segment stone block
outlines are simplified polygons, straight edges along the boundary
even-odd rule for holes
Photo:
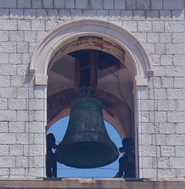
[[[1,157],[0,155],[0,167],[3,168],[7,167],[10,168],[15,167],[15,157],[9,157],[3,156]]]
[[[20,87],[21,88],[17,88],[17,98],[22,98],[20,99],[25,98],[33,98],[34,96],[34,90],[33,92],[32,88],[28,88]]]
[[[11,110],[1,110],[0,119],[2,121],[16,121],[16,112]]]
[[[72,10],[71,11],[71,17],[74,19],[82,19],[83,18],[83,14],[82,10],[78,10],[74,9]]]
[[[43,177],[44,175],[44,169],[38,168],[29,168],[28,176],[31,177]]]
[[[113,21],[114,20],[119,20],[120,18],[120,13],[121,15],[120,10],[109,10],[109,20]]]
[[[43,0],[43,8],[53,8],[53,0]]]
[[[41,8],[42,8],[42,0],[32,0],[32,8],[38,8],[36,9]]]
[[[145,20],[145,11],[143,10],[133,10],[133,20]]]
[[[156,32],[164,32],[164,25],[162,21],[153,21],[152,24],[152,28],[153,30],[151,31]]]
[[[125,0],[116,0],[115,3],[115,9],[125,9]]]
[[[3,52],[12,53],[16,52],[16,43],[14,42],[0,42],[0,52],[5,53]]]
[[[0,31],[0,41],[8,41],[9,37],[9,35],[8,31]]]
[[[185,83],[185,78],[174,78],[174,88],[185,88],[184,81]],[[182,102],[179,103],[179,104],[180,105]],[[184,105],[185,105],[185,104],[184,103]]]
[[[0,76],[0,87],[10,87],[10,76]]]
[[[173,10],[172,13],[172,20],[177,21],[178,20],[182,20],[180,21],[184,20],[184,11],[180,10]]]
[[[173,146],[161,146],[161,156],[166,157],[174,157],[175,155],[175,147]]]
[[[182,158],[178,157],[171,157],[170,160],[170,167],[173,168],[177,168],[175,169],[182,168],[180,169],[185,168],[185,162],[184,164],[185,160],[185,159],[183,156]]]
[[[184,6],[184,1],[182,0],[175,0],[177,1],[171,0],[164,0],[164,9],[168,9],[173,10],[179,9],[182,10]]]
[[[160,20],[166,21],[171,20],[172,16],[172,12],[169,10],[160,10]]]
[[[22,19],[23,17],[23,9],[10,9],[10,18],[13,19]]]
[[[31,8],[31,0],[17,0],[17,8]]]
[[[176,110],[181,111],[185,110],[185,106],[183,105],[185,105],[185,101],[183,100],[176,100]],[[182,80],[181,82],[183,82]],[[183,85],[183,83],[181,84]],[[178,88],[179,88],[179,87],[178,86]],[[183,88],[184,88],[185,87],[183,87]]]
[[[152,43],[159,43],[159,33],[148,33],[147,36],[147,42]]]
[[[147,20],[159,20],[159,11],[155,10],[148,10],[150,11],[146,11],[146,16]]]
[[[27,107],[27,103],[26,99],[9,99],[8,101],[8,105],[9,109],[18,110],[25,110]]]
[[[161,54],[159,55],[164,54],[165,54],[165,45],[160,43],[156,43],[155,46],[155,53],[157,54]]]
[[[7,1],[3,0],[0,0],[0,8],[16,8],[16,0],[5,0]]]
[[[43,20],[32,20],[31,22],[31,26],[32,30],[45,30],[45,21]]]
[[[183,77],[185,74],[184,66],[166,66],[166,76],[170,76],[173,77],[174,76]]]
[[[95,18],[103,20],[108,20],[108,12],[109,14],[108,10],[97,10],[97,17]]]
[[[59,19],[59,16],[58,9],[49,9],[47,10],[48,16],[48,18],[51,19]]]
[[[151,55],[152,64],[155,66],[160,65],[160,55]]]
[[[164,110],[168,111],[171,110],[175,110],[175,100],[168,100],[162,99],[164,100],[158,100],[157,105],[157,109],[161,111],[166,111]]]
[[[185,42],[185,38],[184,33],[172,33],[172,42],[175,43],[184,43]]]
[[[3,64],[7,64],[8,62],[8,53],[0,53],[0,63]]]
[[[9,55],[9,63],[12,64],[21,64],[21,54],[17,53],[12,53],[10,54]]]
[[[169,22],[165,22],[165,32],[184,32],[184,23],[180,21],[176,22],[178,21],[174,22],[173,22],[167,21]]]
[[[26,173],[25,172],[25,168],[10,168],[10,173],[11,173],[10,177],[15,177],[13,178],[18,177],[25,177]]]
[[[45,135],[45,133],[41,134],[36,133],[35,135],[34,133],[34,144],[39,145],[43,145],[43,141],[46,140]]]
[[[16,89],[15,88],[11,88],[7,87],[9,88],[0,88],[0,98],[15,98],[16,96]]]
[[[37,157],[33,157],[33,166],[37,168],[44,166],[43,165],[44,160],[42,156],[35,156]]]
[[[10,31],[10,41],[17,41],[15,42],[23,41],[23,31]]]
[[[9,145],[0,145],[0,152],[1,156],[8,156],[9,154]]]
[[[44,116],[45,116],[43,111],[37,110],[35,112],[35,121],[43,121],[44,120]]]
[[[23,145],[10,145],[10,156],[23,156]],[[22,158],[23,157],[19,158],[22,159]]]
[[[150,145],[152,145],[152,135],[150,134],[142,134],[141,137],[140,141],[141,139],[140,144],[145,146]]]
[[[47,14],[46,9],[38,9],[36,10],[37,12],[37,19],[47,19],[48,18]],[[37,30],[37,32],[38,32],[38,31]]]
[[[7,99],[0,99],[0,110],[4,110],[7,109],[8,105],[7,107]]]
[[[27,53],[28,51],[28,42],[18,42],[17,45],[17,52],[20,53]]]
[[[142,9],[146,10],[150,9],[150,0],[140,0],[138,1],[137,2],[137,9]]]
[[[17,30],[17,21],[15,20],[0,20],[0,30],[4,30],[2,31],[7,30]]]
[[[30,30],[31,28],[31,24],[30,20],[18,20],[18,30]]]
[[[44,103],[43,99],[29,99],[29,103],[28,101],[29,105],[29,109],[32,110],[43,110],[43,107]]]
[[[165,134],[163,134],[155,133],[152,137],[152,145],[155,145],[153,146],[158,145],[158,146],[161,145],[166,145]],[[156,128],[156,133],[158,129],[159,128]]]
[[[175,146],[175,152],[177,153],[175,153],[177,157],[185,157],[185,146],[183,145],[179,146]]]
[[[90,0],[90,9],[103,9],[103,0]],[[69,0],[67,0],[67,1],[68,1]]]
[[[151,32],[152,30],[152,23],[149,21],[138,21],[138,31],[141,32]]]
[[[154,110],[154,101],[152,100],[141,100],[141,108],[143,111],[148,110]]]
[[[112,0],[108,0],[104,1],[104,9],[115,9],[114,5],[115,5],[114,1]],[[79,1],[80,1],[81,0],[79,0]]]
[[[10,18],[9,9],[0,8],[0,15],[1,19],[9,19]]]
[[[31,138],[29,134],[27,133],[17,133],[16,136],[16,144],[19,145],[24,144],[25,145],[30,144]]]
[[[182,134],[183,133],[184,135],[185,131],[184,123],[177,123],[175,126],[175,132],[178,134]]]
[[[21,87],[23,82],[22,76],[11,76],[11,78],[10,83],[11,81],[10,86],[13,87]]]
[[[170,99],[184,99],[185,91],[185,89],[167,89],[167,98]]]
[[[180,122],[184,122],[185,120],[185,116],[182,110],[180,113],[180,111],[178,112],[168,112],[168,122],[178,122],[176,123]]]
[[[141,149],[142,150],[141,154],[144,156],[152,157],[156,157],[156,154],[160,155],[158,154],[160,154],[160,150],[159,147],[153,146],[142,146]]]
[[[152,169],[154,168],[150,169],[145,169],[147,168],[141,170],[142,172],[142,178],[156,178],[157,176],[157,169]]]
[[[146,168],[152,168],[152,157],[142,157],[142,159],[140,159],[140,163],[141,167]]]
[[[33,166],[33,158],[31,157],[26,157],[22,156],[20,159],[20,157],[16,157],[15,161],[16,159],[16,167],[22,167],[20,168],[25,167],[29,167]]]
[[[121,20],[125,21],[126,20],[131,20],[132,18],[132,11],[130,10],[121,10],[121,18],[120,16]]]
[[[138,31],[137,30],[137,23],[132,21],[123,21],[122,26],[129,31],[134,32]]]
[[[27,42],[36,42],[37,40],[36,36],[37,38],[37,34],[36,31],[25,31],[24,34],[24,41]]]
[[[162,9],[162,1],[160,0],[151,0],[151,8],[153,9],[157,9],[158,10]]]
[[[71,20],[71,15],[69,11],[69,10],[64,9],[60,9],[59,11],[59,15],[60,19],[65,20]],[[84,15],[85,17],[85,13],[89,10],[84,10]]]
[[[173,59],[172,55],[161,55],[161,65],[172,65],[173,61],[173,60],[172,57]]]
[[[61,8],[64,8],[65,7],[64,4],[64,0],[54,0],[54,8],[59,8],[57,9]],[[77,1],[77,0],[76,1],[76,5],[80,0]],[[84,0],[82,0],[82,1],[83,1]]]
[[[6,132],[8,132],[8,122],[4,121],[6,122],[0,121],[0,131],[1,133]]]
[[[29,146],[30,154],[33,154],[31,155],[36,157],[37,156],[42,156],[43,154],[43,145],[31,145]]]
[[[75,4],[74,0],[65,0],[65,8],[68,9],[74,9],[75,8]]]
[[[167,119],[167,115],[166,111],[156,111],[154,112],[150,112],[150,120],[151,122],[155,122],[156,124],[156,122],[160,123],[161,122],[166,123]]]
[[[184,63],[185,55],[174,55],[173,57],[174,61],[174,65],[184,65]]]
[[[156,157],[158,158],[153,158],[153,168],[160,169],[169,169],[170,167],[170,162],[169,157]]]
[[[137,0],[126,0],[126,9],[136,9],[137,2],[135,1]]]
[[[160,33],[160,43],[171,43],[172,39],[171,33]]]
[[[35,19],[36,17],[36,9],[24,9],[24,19]]]
[[[24,111],[18,110],[17,113],[17,121],[33,121],[34,119],[34,112],[32,111]]]
[[[16,135],[13,133],[0,133],[0,144],[3,145],[3,144],[6,145],[11,144],[15,144],[16,142]]]
[[[18,132],[21,133],[25,132],[25,123],[23,122],[9,122],[9,127],[8,128],[9,130],[7,131],[14,133]]]
[[[177,145],[181,146],[185,144],[185,134],[169,134],[171,135],[166,135],[166,142],[167,146],[174,145],[172,146],[177,146]]]
[[[172,169],[158,169],[158,178],[176,178],[176,170]]]
[[[3,177],[9,177],[10,173],[9,175],[9,168],[0,168],[0,176]]]

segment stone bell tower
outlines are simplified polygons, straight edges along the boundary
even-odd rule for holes
[[[0,0],[0,188],[8,188],[14,186],[26,188],[29,179],[33,179],[37,183],[37,187],[46,187],[42,180],[46,175],[46,131],[58,120],[69,115],[71,101],[74,97],[72,92],[75,88],[75,62],[74,53],[81,51],[86,53],[89,49],[111,55],[113,64],[107,67],[98,70],[97,80],[100,99],[103,103],[103,118],[111,124],[118,132],[121,138],[130,137],[134,140],[136,157],[136,172],[137,178],[148,178],[151,189],[155,181],[159,188],[165,183],[158,180],[164,179],[168,180],[173,179],[177,180],[185,178],[185,113],[185,85],[184,58],[185,60],[184,5],[184,0],[55,0]],[[118,188],[130,185],[123,180],[101,180],[102,188]],[[68,187],[75,188],[77,185],[82,188],[91,186],[88,182],[83,180],[84,186],[75,179],[76,186],[68,179],[62,187]],[[97,181],[90,182],[94,188],[98,188]],[[175,183],[170,181],[166,183],[169,189]],[[51,186],[58,187],[62,184],[58,181]],[[184,188],[184,180],[178,184]],[[135,188],[144,186],[135,184]],[[18,178],[19,182],[11,181]],[[104,58],[101,62],[108,62]],[[117,79],[114,74],[119,78],[119,84]]]

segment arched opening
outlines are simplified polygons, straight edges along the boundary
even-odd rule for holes
[[[58,104],[53,103],[51,96],[56,96],[52,98],[57,100],[57,93],[59,94],[61,90],[55,91],[55,94],[50,94],[49,86],[52,79],[51,80],[52,70],[56,63],[68,57],[69,53],[81,50],[91,49],[101,51],[105,53],[110,54],[119,60],[122,66],[117,75],[114,72],[108,76],[106,76],[99,80],[99,85],[100,87],[99,92],[104,102],[104,119],[111,123],[117,130],[122,138],[126,136],[132,136],[136,142],[136,149],[139,144],[137,140],[137,135],[136,131],[139,124],[139,102],[138,104],[139,97],[137,91],[138,87],[147,86],[148,84],[148,75],[152,74],[152,70],[148,55],[142,46],[131,34],[120,27],[107,22],[91,20],[78,20],[80,21],[71,22],[57,28],[51,32],[39,43],[34,52],[29,72],[35,75],[35,85],[48,85],[48,101],[50,108],[46,109],[50,111],[49,114],[47,124],[48,128],[54,123],[61,118],[69,115],[69,106],[64,103],[65,108],[61,109],[58,107],[59,112],[51,112],[52,106],[54,106],[56,111]],[[60,94],[60,99],[63,98],[64,102],[68,100],[64,98],[66,96],[71,99],[75,97],[66,95],[67,94],[71,94],[69,87],[65,88],[65,83],[69,82],[70,79],[61,77],[61,73],[53,78],[56,78],[60,81],[62,78],[64,88],[63,92],[64,97]],[[110,86],[115,86],[116,81],[119,89],[119,85],[126,95],[127,94],[125,98],[127,103],[127,105],[123,102],[123,98],[120,92],[115,93],[120,90],[109,90]],[[112,114],[111,104],[116,103],[114,110],[115,112]],[[127,119],[122,122],[123,116],[124,114]],[[60,86],[61,83],[56,81],[55,84]],[[108,83],[107,77],[111,78]],[[116,111],[116,116],[113,115]],[[137,167],[139,168],[138,162]],[[115,102],[111,103],[111,101]]]
[[[117,131],[122,139],[126,137],[130,137],[134,139],[134,126],[133,105],[134,99],[132,91],[133,87],[132,79],[129,73],[124,64],[125,58],[125,53],[122,49],[122,54],[119,59],[110,54],[99,50],[94,50],[99,47],[96,45],[98,44],[107,48],[108,46],[103,40],[96,37],[89,36],[91,37],[86,37],[74,42],[74,43],[62,48],[63,49],[70,49],[69,53],[56,60],[55,62],[51,62],[48,71],[48,103],[47,116],[48,120],[47,129],[51,127],[53,123],[64,117],[69,115],[70,106],[72,101],[76,99],[75,88],[79,78],[75,78],[78,72],[77,60],[83,63],[87,67],[86,63],[90,61],[90,54],[93,50],[94,58],[96,63],[97,71],[97,85],[95,89],[97,95],[97,99],[102,103],[103,107],[103,119],[110,123]],[[82,82],[87,82],[88,78],[87,73],[89,75],[88,70],[86,73],[82,68],[82,73],[84,78],[82,78]],[[116,47],[111,47],[116,52],[121,50]],[[59,51],[61,55],[64,50],[59,50]],[[87,47],[87,45],[91,42],[87,49],[82,49]],[[84,47],[79,48],[80,45]],[[77,51],[72,51],[75,49]]]

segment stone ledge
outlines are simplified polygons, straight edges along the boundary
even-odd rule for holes
[[[13,180],[9,179],[0,179],[0,188],[25,188],[23,189],[30,188],[59,188],[64,189],[73,188],[75,189],[80,188],[91,189],[95,188],[99,189],[99,188],[103,189],[105,188],[110,189],[108,188],[115,189],[145,189],[175,189],[184,189],[185,187],[185,180],[178,180],[180,179],[174,180],[164,180],[166,179],[159,181],[140,181],[142,180],[134,181],[124,181],[126,180],[120,178],[102,179],[81,179],[79,178],[63,179],[58,178],[53,180],[43,179],[32,179],[24,180],[26,179],[21,180],[17,179]]]

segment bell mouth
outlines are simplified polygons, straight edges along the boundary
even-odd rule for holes
[[[64,145],[60,144],[59,145],[55,153],[56,159],[61,163],[67,166],[73,167],[76,168],[95,168],[104,166],[110,164],[115,161],[116,161],[119,155],[118,151],[114,143],[112,143],[112,146],[108,145],[105,143],[93,141],[87,141],[83,142],[77,142]]]

